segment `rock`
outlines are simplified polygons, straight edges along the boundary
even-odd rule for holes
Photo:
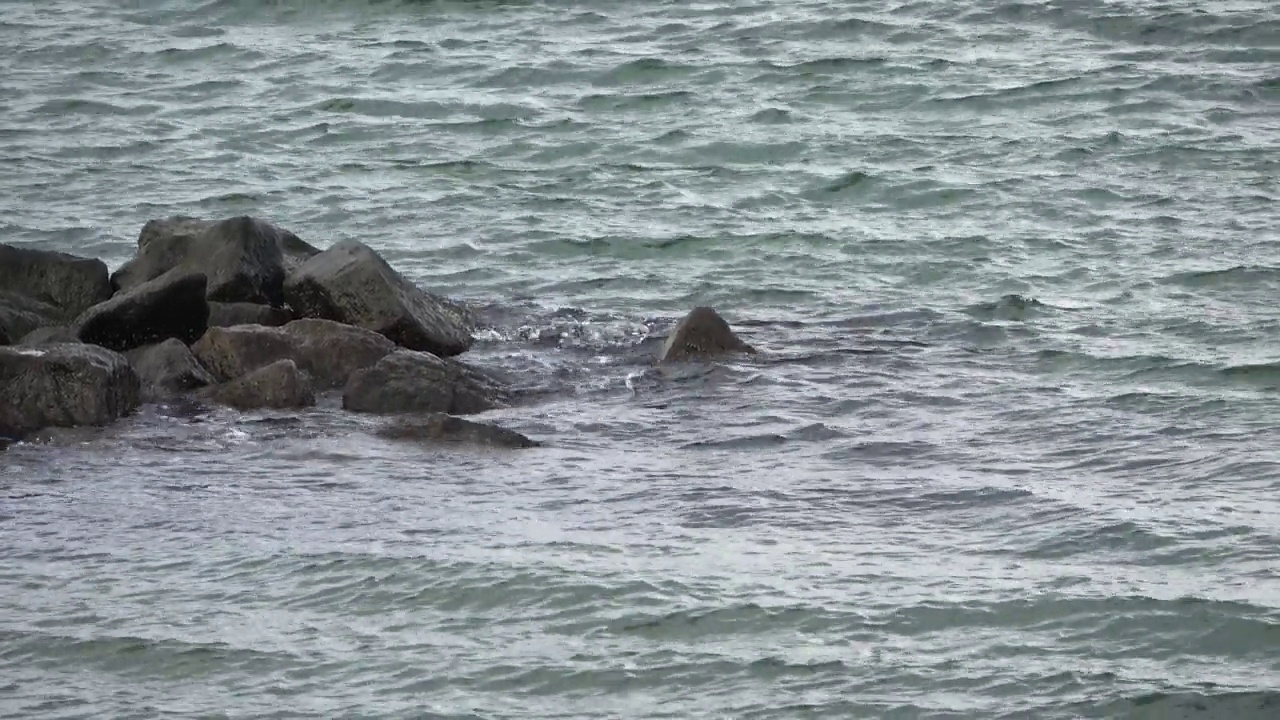
[[[710,358],[721,355],[739,352],[754,353],[755,349],[737,337],[728,324],[713,308],[703,306],[695,308],[676,325],[660,351],[659,362],[670,362]]]
[[[310,378],[293,360],[283,359],[257,369],[228,383],[209,388],[205,394],[211,400],[242,410],[265,408],[274,409],[283,409],[309,407],[315,404],[314,392]]]
[[[398,421],[378,429],[375,434],[390,439],[466,442],[481,445],[511,448],[526,448],[537,447],[542,444],[520,433],[492,424],[476,422],[441,413],[429,413],[424,417]]]
[[[160,343],[131,350],[125,354],[142,383],[144,397],[156,399],[215,384],[216,380],[196,359],[188,347],[181,340],[170,338]]]
[[[398,350],[387,355],[371,367],[354,373],[344,387],[343,408],[354,411],[375,413],[438,412],[454,414],[473,414],[505,405],[509,401],[508,393],[499,381],[476,369],[452,359],[442,358],[429,353],[409,350]]]
[[[318,388],[342,387],[354,372],[371,366],[396,348],[392,342],[374,332],[326,320],[304,319],[291,322],[280,328],[257,325],[244,325],[225,328],[210,328],[192,348],[200,362],[221,380],[232,380],[281,359],[290,359],[312,376]]]
[[[54,308],[51,319],[55,321],[71,320],[88,308],[109,298],[112,292],[105,264],[99,260],[80,257],[58,252],[24,248],[0,244],[0,292],[20,295]]]
[[[21,338],[17,345],[26,346],[34,346],[61,343],[80,343],[79,339],[74,328],[59,325],[42,327],[32,331]]]
[[[209,327],[229,327],[239,325],[281,326],[287,323],[294,318],[288,309],[253,303],[228,303],[210,302]]]
[[[0,292],[0,332],[7,336],[11,343],[25,336],[36,329],[56,322],[61,313],[57,306],[15,293]]]
[[[328,319],[368,329],[383,335],[398,345],[447,357],[465,352],[472,344],[472,321],[464,307],[450,300],[424,292],[404,278],[374,251],[358,241],[348,240],[337,244],[305,262],[285,284],[284,297],[300,317]]]
[[[207,299],[220,302],[247,302],[280,306],[283,302],[282,288],[285,277],[286,253],[290,264],[297,264],[302,258],[318,252],[291,233],[261,219],[248,216],[233,217],[214,222],[183,216],[176,216],[147,222],[139,234],[139,254],[112,275],[111,281],[120,291],[126,291],[177,268],[204,273],[208,279]]]
[[[209,310],[206,298],[206,278],[203,274],[176,269],[159,277],[120,293],[105,302],[88,309],[75,323],[77,335],[81,341],[120,351],[128,350],[175,337],[187,344],[197,341],[206,330]]]
[[[22,347],[0,347],[0,388],[4,388],[0,411],[0,435],[17,438],[46,427],[103,426],[133,411],[139,405],[139,379],[124,356],[104,348],[78,343],[44,345],[38,348]]]

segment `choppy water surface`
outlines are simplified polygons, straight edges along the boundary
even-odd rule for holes
[[[376,419],[339,414],[332,398],[298,417],[150,408],[105,433],[73,432],[0,454],[0,715],[7,717],[800,718],[1270,718],[1280,716],[1280,259],[1277,255],[1280,129],[1280,13],[1268,2],[648,2],[94,1],[0,3],[0,240],[103,257],[114,268],[129,257],[143,221],[168,214],[268,216],[321,247],[352,236],[373,245],[421,285],[482,305],[488,322],[470,359],[545,391],[538,403],[490,415],[549,444],[519,453],[412,445],[374,437]],[[765,354],[660,373],[647,360],[679,314],[713,303]]]

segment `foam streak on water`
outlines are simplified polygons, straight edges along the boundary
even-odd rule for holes
[[[474,302],[486,323],[470,361],[510,373],[537,401],[486,416],[549,443],[517,454],[379,440],[376,419],[340,414],[333,396],[299,417],[155,406],[105,432],[75,431],[0,453],[0,716],[31,718],[271,717],[520,718],[1269,718],[1280,716],[1280,314],[1279,310],[1280,15],[1268,2],[725,2],[286,0],[8,1],[0,17],[0,240],[125,261],[145,220],[171,214],[268,216],[320,247],[350,237],[369,243],[421,285]],[[764,353],[704,368],[654,369],[647,359],[679,313],[713,303]]]

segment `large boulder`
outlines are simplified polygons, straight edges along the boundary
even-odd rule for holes
[[[162,342],[132,350],[125,354],[142,383],[143,397],[151,399],[158,399],[217,383],[212,375],[200,365],[186,344],[175,338],[170,338]]]
[[[342,387],[353,372],[371,366],[396,348],[392,342],[377,333],[327,320],[303,319],[291,322],[282,327],[268,327],[260,325],[244,325],[225,328],[210,328],[192,348],[198,360],[220,380],[232,380],[278,360],[290,359],[311,375],[318,388]]]
[[[0,293],[20,295],[50,307],[53,321],[66,321],[72,319],[88,308],[109,298],[112,293],[106,266],[102,261],[51,251],[23,248],[0,243]]]
[[[207,299],[220,302],[247,302],[280,306],[283,302],[282,288],[286,272],[286,257],[290,266],[319,251],[297,238],[294,234],[262,219],[246,216],[210,221],[183,216],[152,220],[145,224],[138,238],[139,254],[114,273],[110,279],[117,289],[126,291],[178,268],[205,273],[207,277]]]
[[[261,409],[284,409],[308,407],[315,404],[314,392],[310,377],[291,360],[283,359],[257,369],[228,383],[208,388],[204,393],[207,398],[240,410]]]
[[[75,323],[79,340],[119,351],[124,351],[165,340],[174,337],[188,344],[196,341],[206,330],[209,311],[206,297],[206,275],[179,268],[120,293],[105,302],[88,309]]]
[[[139,379],[124,356],[105,348],[77,343],[27,347],[0,347],[0,388],[4,389],[0,403],[0,436],[20,437],[45,427],[103,426],[133,411],[139,405]]]
[[[518,432],[492,424],[477,422],[442,413],[429,413],[425,415],[396,421],[383,426],[376,431],[377,435],[388,439],[403,440],[460,442],[486,446],[509,448],[526,448],[537,447],[542,444]]]
[[[294,318],[288,309],[255,303],[228,303],[210,302],[209,327],[230,327],[240,325],[282,326]]]
[[[411,349],[425,351],[444,357],[460,354],[471,347],[473,322],[465,308],[454,301],[424,292],[402,276],[374,251],[358,241],[348,240],[339,243],[306,261],[286,282],[284,290],[286,301],[300,317],[328,319],[368,329],[383,335],[398,345]]]
[[[754,349],[735,334],[728,324],[713,308],[703,306],[695,308],[678,323],[665,342],[659,354],[659,362],[674,362],[707,359],[733,353],[755,353]]]
[[[387,355],[371,367],[354,373],[344,387],[343,408],[353,411],[375,413],[436,412],[455,414],[472,414],[503,406],[510,400],[508,392],[500,381],[477,369],[450,358],[441,358],[430,353],[408,350],[398,350]]]

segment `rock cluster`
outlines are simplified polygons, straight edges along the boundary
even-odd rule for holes
[[[315,404],[317,392],[340,390],[345,410],[398,416],[382,434],[395,439],[457,439],[505,447],[532,447],[539,444],[512,431],[455,417],[507,406],[515,401],[505,380],[456,358],[472,346],[473,320],[464,304],[419,289],[362,242],[344,241],[322,251],[265,219],[243,216],[213,221],[181,216],[148,221],[139,233],[137,255],[111,275],[102,261],[0,244],[0,445],[47,428],[107,424],[134,411],[140,404],[184,395],[242,410],[303,408]],[[660,353],[659,362],[697,360],[734,352],[753,352],[711,308],[697,308],[676,327]]]

